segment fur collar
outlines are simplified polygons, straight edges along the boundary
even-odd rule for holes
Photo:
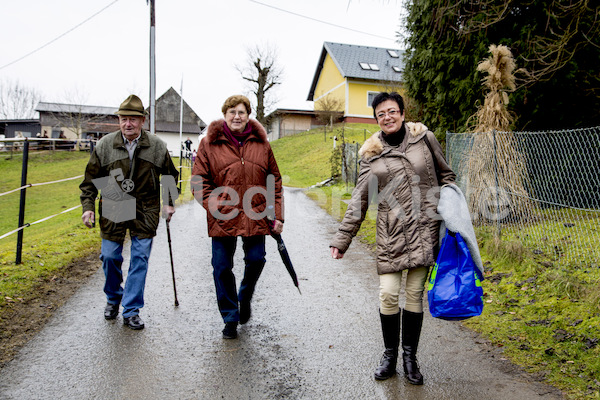
[[[381,154],[384,148],[384,145],[381,138],[381,131],[377,131],[379,132],[374,133],[371,137],[367,139],[359,151],[359,155],[364,158],[368,159],[374,156]],[[411,138],[415,138],[425,133],[428,129],[425,125],[419,122],[407,122],[405,123],[407,131]]]
[[[217,140],[228,140],[224,133],[223,124],[225,123],[224,119],[212,121],[207,129],[207,139],[211,144]],[[249,138],[263,142],[267,142],[267,133],[265,129],[258,121],[253,119],[249,119],[249,123],[252,128]]]

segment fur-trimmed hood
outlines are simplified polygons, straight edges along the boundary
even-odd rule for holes
[[[207,140],[212,143],[218,140],[228,140],[225,134],[224,129],[225,119],[219,119],[211,122],[207,129]],[[259,141],[264,142],[268,141],[267,133],[264,127],[258,121],[253,119],[249,119],[249,123],[252,129],[249,137]]]
[[[372,135],[369,139],[367,139],[359,151],[359,155],[364,158],[367,159],[380,154],[383,150],[384,146],[381,137],[381,130]],[[415,138],[425,133],[428,129],[425,125],[419,122],[405,122],[406,129],[412,138]]]

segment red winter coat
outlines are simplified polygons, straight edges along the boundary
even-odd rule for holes
[[[265,193],[269,196],[275,210],[275,218],[283,222],[283,197],[281,176],[264,128],[257,120],[249,120],[252,130],[242,147],[233,144],[225,134],[224,129],[225,120],[221,119],[213,122],[209,125],[206,136],[201,140],[193,167],[191,184],[194,197],[207,210],[208,235],[212,237],[266,235],[270,233],[266,215],[267,200]],[[268,188],[267,180],[271,181]]]

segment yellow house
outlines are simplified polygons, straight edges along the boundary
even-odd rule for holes
[[[403,51],[396,49],[379,48],[328,42],[324,42],[320,58],[315,73],[307,100],[314,101],[314,110],[343,111],[345,122],[360,122],[375,123],[371,103],[374,97],[381,91],[400,90],[401,76],[403,65],[402,59]]]

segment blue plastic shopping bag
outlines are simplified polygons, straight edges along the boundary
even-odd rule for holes
[[[461,320],[480,315],[483,310],[483,291],[479,271],[475,265],[467,246],[460,234],[447,231],[442,241],[436,263],[431,274],[428,287],[428,299],[430,312],[433,317],[449,320]]]

